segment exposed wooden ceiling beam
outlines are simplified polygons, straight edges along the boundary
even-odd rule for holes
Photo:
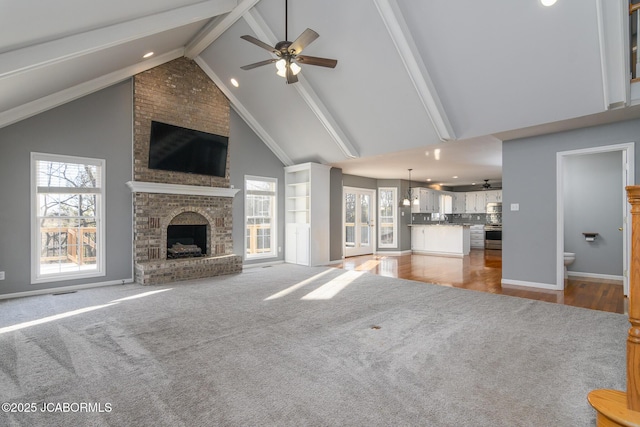
[[[420,55],[404,18],[395,0],[374,0],[374,1],[387,29],[426,111],[431,120],[440,139],[444,141],[455,140],[456,136],[425,65]]]
[[[261,0],[242,0],[233,10],[223,17],[222,16],[212,21],[202,30],[193,39],[185,48],[185,55],[187,58],[194,59],[239,19],[249,10],[257,4]]]

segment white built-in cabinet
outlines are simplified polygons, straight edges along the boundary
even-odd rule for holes
[[[330,166],[313,163],[303,164],[285,167],[285,262],[311,266],[318,265],[324,265],[329,263],[329,218]]]

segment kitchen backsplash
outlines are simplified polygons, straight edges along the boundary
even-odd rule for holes
[[[440,214],[420,213],[412,213],[412,223],[417,224],[426,224],[442,222],[454,223],[477,224],[486,224],[486,214],[482,213],[454,214],[446,214],[446,220],[437,218]]]

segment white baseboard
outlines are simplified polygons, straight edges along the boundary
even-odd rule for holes
[[[339,264],[345,261],[343,260],[345,259],[341,259],[337,260],[332,260],[330,261],[326,264],[324,265],[334,265]]]
[[[412,253],[412,251],[410,250],[402,250],[400,251],[376,251],[375,254],[377,256],[399,256],[408,255]]]
[[[466,255],[460,253],[456,253],[436,252],[417,250],[415,250],[411,252],[414,254],[433,256],[445,257],[462,258]]]
[[[258,268],[264,267],[267,266],[271,266],[275,265],[284,264],[284,260],[276,260],[278,261],[263,262],[259,263],[243,264],[243,269]]]
[[[623,281],[624,277],[621,275],[612,275],[592,273],[569,271],[566,273],[571,277],[580,277],[591,278],[611,280],[616,280]]]
[[[133,278],[129,278],[125,279],[115,280],[87,284],[68,286],[55,287],[44,289],[29,291],[6,294],[0,294],[0,300],[40,295],[61,293],[106,286],[129,284],[134,282]]]
[[[516,280],[508,279],[502,279],[501,282],[502,285],[508,285],[512,286],[533,288],[547,290],[555,290],[553,291],[563,290],[556,285],[544,283],[532,282]]]

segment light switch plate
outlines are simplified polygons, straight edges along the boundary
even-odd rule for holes
[[[0,271],[0,280],[5,280],[5,273],[4,271]]]
[[[512,203],[510,206],[510,210],[513,211],[519,211],[519,203]]]

